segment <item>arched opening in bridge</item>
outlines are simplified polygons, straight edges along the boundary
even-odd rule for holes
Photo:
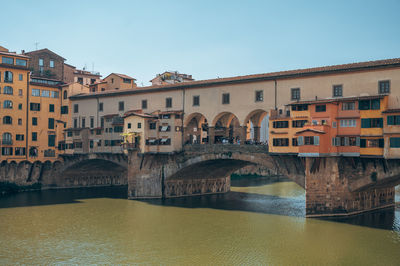
[[[246,143],[250,144],[267,143],[268,141],[268,114],[265,110],[259,109],[253,111],[248,114],[244,121],[244,126],[246,130]]]
[[[223,112],[216,116],[213,121],[212,125],[209,129],[209,141],[213,144],[223,144],[227,143],[236,144],[240,144],[241,141],[245,141],[246,135],[245,128],[241,127],[238,118],[233,114],[229,112]]]
[[[100,159],[87,159],[76,163],[71,165],[67,168],[63,170],[60,176],[63,179],[58,182],[62,182],[64,186],[99,186],[122,185],[127,185],[127,168],[120,164],[111,161]]]
[[[204,144],[208,143],[208,122],[205,116],[199,113],[194,113],[189,115],[185,121],[184,128],[185,135],[184,138],[184,143],[187,144]]]

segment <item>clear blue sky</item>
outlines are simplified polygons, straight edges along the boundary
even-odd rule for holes
[[[30,51],[35,49],[35,42],[39,43],[38,48],[48,48],[66,58],[68,63],[81,68],[85,65],[91,70],[93,61],[96,69],[105,77],[111,72],[123,73],[136,78],[139,84],[149,85],[148,81],[158,73],[168,70],[177,70],[183,73],[192,74],[195,79],[206,79],[268,72],[371,60],[400,57],[400,0],[358,1],[250,1],[216,1],[201,0],[195,1],[121,1],[117,0],[109,1],[53,1],[10,1],[0,0],[1,18],[2,22],[0,44],[14,51],[26,50]]]

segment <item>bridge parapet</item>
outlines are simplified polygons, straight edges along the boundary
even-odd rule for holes
[[[253,154],[256,153],[268,153],[268,146],[264,145],[248,145],[226,144],[213,144],[209,145],[205,144],[189,144],[184,146],[184,149],[185,153],[197,153],[201,154],[214,153],[219,153],[236,152]]]

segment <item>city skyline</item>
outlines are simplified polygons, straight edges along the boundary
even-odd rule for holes
[[[105,2],[91,2],[66,4],[47,1],[36,3],[25,1],[20,1],[6,4],[11,10],[18,9],[22,18],[13,22],[13,27],[4,27],[6,39],[0,44],[13,51],[30,51],[40,49],[47,48],[68,59],[66,63],[71,64],[81,69],[86,65],[87,69],[98,71],[102,74],[103,78],[112,72],[122,73],[136,78],[138,86],[148,86],[150,79],[167,70],[176,70],[182,73],[190,74],[197,80],[252,74],[391,58],[399,57],[398,52],[400,31],[396,23],[396,12],[399,8],[400,3],[396,1],[386,1],[382,3],[354,1],[329,4],[310,1],[304,4],[294,2],[268,3],[253,1],[244,5],[236,1],[214,3],[205,1],[198,3],[184,3],[176,1],[163,5],[155,2],[147,3],[120,1],[111,6]],[[13,21],[11,13],[4,13],[5,21]],[[42,20],[38,19],[38,14],[47,14]]]

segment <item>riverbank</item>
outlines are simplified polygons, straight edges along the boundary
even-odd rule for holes
[[[40,190],[42,189],[42,185],[39,183],[35,183],[31,185],[18,185],[14,183],[8,182],[0,182],[0,196],[2,195],[18,193],[18,192],[31,191]]]

